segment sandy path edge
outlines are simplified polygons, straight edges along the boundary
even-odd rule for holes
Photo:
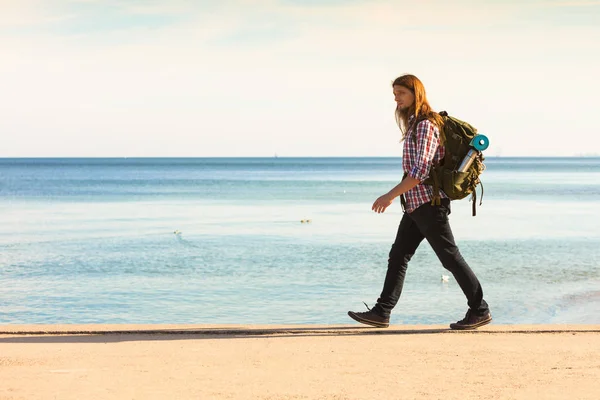
[[[359,325],[5,325],[0,327],[0,400],[79,400],[83,399],[130,400],[198,399],[219,400],[374,400],[432,399],[461,400],[533,399],[558,400],[570,399],[598,400],[600,392],[600,325],[490,325],[476,331],[456,332],[442,326],[397,325],[386,329],[364,328]]]
[[[555,333],[581,332],[600,333],[600,325],[555,324],[525,325],[489,325],[473,331],[454,331],[449,329],[447,325],[393,325],[388,328],[375,328],[358,325],[248,325],[220,324],[216,325],[170,324],[139,325],[135,324],[95,324],[81,325],[77,324],[43,325],[18,325],[0,325],[0,335],[30,335],[79,334],[182,334],[205,335],[272,335],[289,334],[314,335],[401,334],[448,333]]]

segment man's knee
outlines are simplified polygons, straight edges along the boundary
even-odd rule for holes
[[[394,244],[391,249],[389,253],[388,264],[407,264],[410,260],[414,254],[414,251],[410,250],[403,246]]]
[[[437,255],[444,268],[452,272],[463,267],[466,263],[459,250],[456,246],[445,248],[439,252],[436,252]]]

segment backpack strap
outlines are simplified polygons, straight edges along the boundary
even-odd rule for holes
[[[404,196],[403,193],[400,197],[401,206],[404,213],[405,211],[406,213],[406,201]]]
[[[477,198],[476,189],[477,189],[476,186],[472,194],[472,216],[476,216],[476,202]],[[481,196],[479,206],[480,204],[481,207],[483,198],[484,192],[483,183],[480,181],[479,180],[479,185],[481,185]]]
[[[430,170],[430,176],[432,177],[433,183],[433,194],[431,204],[433,206],[440,206],[441,204],[441,197],[439,193],[440,191],[439,177],[433,165],[432,166]]]
[[[403,193],[400,197],[401,206],[403,211],[406,212],[406,200],[404,195]],[[407,176],[409,174],[405,173],[404,173],[402,179],[403,181]]]
[[[419,123],[427,119],[426,117],[415,117],[414,121],[409,127],[406,133],[411,132],[412,141],[416,144],[417,140],[417,127]]]

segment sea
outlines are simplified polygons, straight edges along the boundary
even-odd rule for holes
[[[374,304],[382,288],[390,248],[403,213],[398,200],[380,215],[371,211],[372,202],[402,180],[401,158],[267,158],[2,158],[0,164],[0,324],[357,324],[347,316],[347,310],[362,311]],[[472,216],[470,199],[453,201],[450,221],[461,253],[478,276],[496,324],[600,324],[600,158],[528,158],[488,157],[482,178],[484,195],[478,189],[476,217]],[[402,296],[391,317],[391,324],[445,324],[462,318],[467,310],[466,299],[452,276],[441,265],[427,242],[423,242],[410,262]]]

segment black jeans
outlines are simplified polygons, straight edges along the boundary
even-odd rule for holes
[[[389,254],[388,267],[383,289],[375,307],[374,311],[385,317],[388,317],[400,298],[408,264],[422,240],[426,238],[445,269],[451,272],[461,288],[466,297],[469,308],[478,315],[483,315],[489,311],[488,305],[483,298],[483,292],[479,281],[460,253],[455,241],[448,219],[450,212],[450,199],[442,199],[442,205],[433,207],[429,202],[424,204],[412,212],[404,214],[399,226],[396,238]]]

